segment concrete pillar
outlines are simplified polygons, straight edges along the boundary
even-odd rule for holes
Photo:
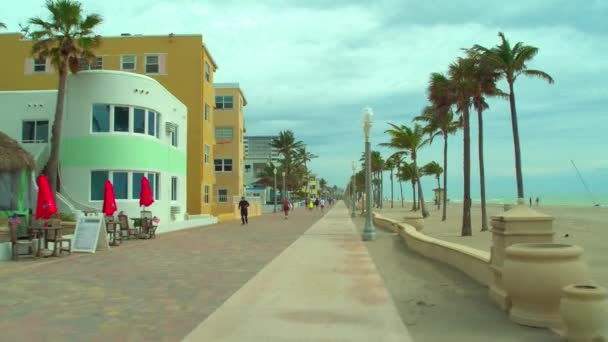
[[[502,275],[503,266],[506,256],[506,248],[517,243],[532,243],[553,242],[554,232],[552,228],[553,217],[536,211],[525,205],[524,199],[519,199],[517,205],[500,215],[492,216],[491,221],[492,242],[490,266],[493,276],[490,286],[489,293],[492,300],[501,308],[506,311],[509,311],[511,305],[507,294],[504,289]]]

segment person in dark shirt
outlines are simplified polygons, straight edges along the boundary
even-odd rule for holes
[[[241,215],[242,225],[248,224],[248,208],[250,204],[249,203],[246,199],[245,201],[245,197],[242,197],[240,202],[239,202],[238,206],[240,210]]]

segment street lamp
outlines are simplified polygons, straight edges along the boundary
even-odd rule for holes
[[[362,115],[362,122],[365,138],[365,175],[366,197],[366,219],[362,239],[366,241],[374,240],[376,235],[372,220],[371,182],[371,154],[370,131],[372,126],[373,116],[373,110],[369,107],[364,107]]]
[[[277,204],[276,197],[276,166],[273,166],[273,176],[274,180],[273,195],[274,199],[273,201],[274,203],[273,212],[276,213],[276,208]]]
[[[352,210],[351,217],[356,217],[356,202],[357,198],[356,193],[356,165],[355,161],[352,161],[352,169],[353,173],[351,185],[351,192]]]
[[[285,179],[286,173],[284,170],[282,173],[283,182],[282,193],[282,197],[284,201],[286,198],[286,184]]]

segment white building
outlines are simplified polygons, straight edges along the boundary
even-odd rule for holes
[[[108,179],[113,183],[118,210],[132,217],[140,216],[139,197],[140,180],[144,176],[148,177],[156,202],[148,209],[161,219],[157,232],[176,229],[174,222],[183,220],[186,206],[186,142],[187,108],[158,82],[149,77],[133,73],[114,71],[97,70],[81,72],[68,77],[62,132],[60,160],[60,180],[61,192],[57,198],[60,211],[75,211],[93,208],[101,211],[103,200],[103,184]],[[0,129],[17,141],[35,157],[38,171],[42,170],[49,157],[51,130],[54,118],[56,99],[56,90],[38,91],[16,91],[0,92]]]

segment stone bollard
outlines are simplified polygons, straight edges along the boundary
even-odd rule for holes
[[[491,253],[490,267],[492,274],[492,278],[489,289],[490,298],[503,310],[509,311],[511,305],[509,297],[505,290],[502,276],[504,264],[506,257],[506,248],[514,244],[521,243],[540,243],[553,242],[554,232],[552,228],[553,217],[536,211],[526,206],[524,199],[518,199],[518,203],[515,207],[496,216],[492,216],[491,221],[492,242]]]

